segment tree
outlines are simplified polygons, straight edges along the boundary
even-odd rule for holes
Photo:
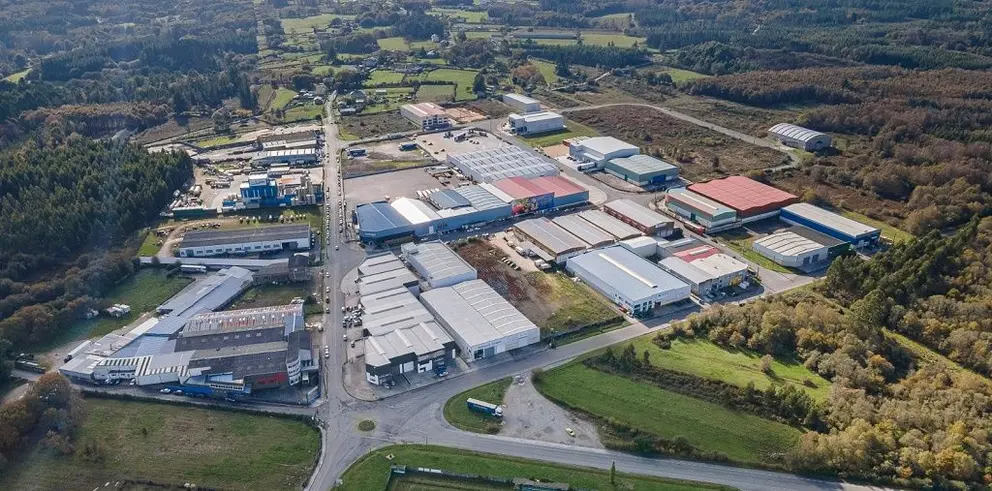
[[[189,109],[189,105],[185,97],[182,93],[176,93],[172,96],[172,104],[173,112],[178,116],[183,114]]]
[[[769,375],[772,371],[772,363],[773,359],[771,355],[766,354],[760,358],[760,370],[764,373]]]
[[[485,78],[483,74],[480,72],[475,75],[472,89],[475,94],[482,94],[486,93],[486,87]]]
[[[614,460],[611,465],[610,472],[610,481],[611,485],[615,485],[616,484],[615,480],[616,474],[616,465]]]
[[[560,61],[556,64],[554,74],[562,78],[570,78],[572,75],[568,64]]]

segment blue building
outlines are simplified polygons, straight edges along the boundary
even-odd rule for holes
[[[805,227],[848,243],[855,248],[869,247],[878,243],[881,233],[880,229],[866,225],[807,203],[797,203],[781,208],[780,218],[784,221],[791,224]]]
[[[387,202],[374,202],[359,205],[355,208],[354,219],[357,223],[360,240],[369,243],[381,243],[413,236],[414,226]]]
[[[241,184],[240,189],[241,197],[246,206],[276,206],[280,200],[278,186],[275,178],[272,178],[265,174],[250,175],[248,181]]]

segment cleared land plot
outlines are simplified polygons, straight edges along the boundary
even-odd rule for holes
[[[567,483],[574,488],[597,489],[631,489],[653,491],[692,491],[729,488],[701,483],[627,474],[618,472],[614,484],[610,484],[609,471],[561,465],[512,457],[493,455],[443,447],[420,445],[394,445],[381,448],[368,454],[348,468],[343,475],[341,489],[345,491],[375,491],[387,489],[390,476],[390,466],[396,464],[417,467],[435,468],[453,472],[506,478],[521,477]],[[404,489],[448,489],[437,487],[436,482],[425,487]]]
[[[646,42],[646,38],[628,36],[621,34],[602,34],[582,33],[582,38],[583,44],[605,46],[612,45],[619,47],[631,47],[636,43],[640,46]]]
[[[30,68],[21,71],[13,73],[5,77],[4,80],[13,83],[17,83],[26,76],[30,73],[31,69]]]
[[[753,250],[752,245],[757,238],[746,232],[738,229],[719,233],[712,236],[718,241],[734,250],[745,258],[753,263],[772,271],[783,273],[797,274],[797,271],[778,264]]]
[[[548,371],[536,385],[541,393],[555,401],[596,416],[613,419],[644,431],[670,439],[683,437],[695,448],[705,451],[722,453],[732,460],[745,463],[761,463],[765,456],[785,452],[797,443],[801,432],[794,428],[687,396],[586,367],[580,363],[574,363]]]
[[[86,399],[86,412],[75,443],[78,455],[64,456],[35,444],[6,468],[0,483],[0,489],[19,490],[103,489],[104,483],[127,479],[148,481],[181,488],[184,482],[193,482],[203,488],[249,490],[292,490],[301,488],[313,468],[319,449],[319,432],[301,422],[270,417],[163,404],[95,399]],[[106,456],[98,463],[87,461],[82,454],[82,448],[97,443]]]
[[[351,178],[380,172],[400,170],[431,164],[433,161],[425,159],[421,160],[381,160],[370,158],[359,158],[355,159],[348,159],[343,161],[344,178]]]
[[[518,138],[533,147],[538,148],[561,144],[564,139],[572,138],[582,136],[597,136],[599,133],[594,129],[573,120],[566,120],[566,127],[564,131],[543,134],[532,136],[518,136]]]
[[[438,180],[429,175],[422,169],[409,169],[389,173],[352,178],[345,181],[345,193],[349,208],[352,209],[359,204],[383,200],[387,195],[391,199],[396,197],[416,195],[417,190],[437,188],[441,187]]]
[[[667,73],[672,79],[672,81],[678,84],[702,78],[706,78],[710,75],[677,68],[667,68],[661,73]]]
[[[651,341],[653,334],[636,339],[633,344],[638,353],[642,353],[646,350],[650,352],[650,361],[652,365],[697,376],[721,381],[742,387],[753,381],[757,389],[763,390],[769,386],[782,387],[789,385],[806,392],[819,401],[825,400],[829,393],[830,382],[811,371],[798,362],[785,362],[777,359],[772,361],[772,374],[764,374],[760,368],[761,354],[747,350],[727,350],[709,341],[700,339],[674,339],[670,349],[661,349]],[[803,380],[810,380],[816,387],[812,388],[804,385]]]
[[[512,378],[507,378],[474,388],[456,395],[451,398],[446,402],[443,410],[445,419],[455,427],[463,430],[478,433],[497,433],[500,428],[500,418],[486,415],[482,413],[473,411],[467,408],[466,400],[472,398],[498,405],[502,404],[506,392],[512,381]]]
[[[158,243],[165,241],[164,239],[156,235],[153,230],[146,230],[146,234],[140,247],[137,254],[139,256],[156,256],[163,246]]]
[[[851,219],[865,224],[871,226],[879,228],[882,236],[888,238],[894,242],[900,242],[914,239],[914,235],[899,229],[882,221],[873,219],[857,212],[844,210],[840,212],[841,215]]]
[[[675,156],[680,166],[682,176],[696,181],[728,175],[737,175],[778,165],[786,158],[781,153],[768,148],[755,146],[716,132],[666,115],[650,108],[635,106],[614,106],[572,113],[570,118],[604,133],[642,147],[642,153],[663,152],[679,153]]]
[[[404,132],[416,129],[414,125],[398,114],[390,112],[384,112],[377,114],[350,116],[341,119],[339,123],[339,128],[343,135],[350,135],[354,139],[359,139],[392,133]]]
[[[231,310],[280,306],[289,304],[295,297],[306,298],[309,293],[302,283],[280,285],[266,284],[254,286],[248,289],[244,292],[227,307],[222,310]]]
[[[416,95],[416,99],[419,101],[444,102],[453,101],[455,97],[455,86],[451,85],[423,85],[418,88]]]
[[[512,269],[499,260],[501,253],[487,243],[480,241],[472,241],[458,247],[457,252],[478,270],[478,275],[533,322],[541,328],[542,334],[561,333],[600,323],[607,323],[612,320],[622,321],[605,300],[587,286],[573,282],[561,273],[530,272],[526,273]]]

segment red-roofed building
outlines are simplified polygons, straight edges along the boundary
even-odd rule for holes
[[[495,181],[491,184],[501,191],[512,198],[511,205],[513,215],[515,215],[553,208],[554,198],[553,191],[549,190],[522,177],[513,177]]]
[[[696,260],[705,258],[720,253],[720,250],[714,247],[707,245],[703,245],[678,252],[672,255],[690,263]]]
[[[561,208],[586,203],[589,199],[589,190],[562,176],[545,176],[531,179],[530,182],[553,194],[553,208]]]
[[[746,222],[773,216],[783,207],[798,202],[798,197],[773,187],[742,176],[733,176],[714,180],[708,182],[692,184],[688,188],[693,192],[720,203],[736,211],[740,220]]]

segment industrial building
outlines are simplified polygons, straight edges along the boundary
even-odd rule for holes
[[[731,176],[724,178],[690,185],[688,189],[693,192],[724,205],[736,211],[738,218],[742,223],[746,223],[776,216],[781,208],[799,201],[797,197],[791,194],[773,187],[742,176]]]
[[[541,217],[518,222],[514,227],[515,234],[521,239],[530,241],[552,257],[557,264],[564,264],[569,258],[578,254],[588,248],[588,244],[573,235],[545,217]]]
[[[606,245],[612,244],[615,240],[613,236],[605,232],[579,217],[577,214],[555,217],[551,221],[556,225],[594,248]]]
[[[541,106],[539,101],[524,95],[512,93],[503,94],[503,102],[506,104],[523,113],[532,113],[541,111]]]
[[[359,274],[358,289],[362,297],[400,288],[404,288],[414,293],[419,293],[419,279],[391,252],[383,254],[387,257],[387,262],[378,264],[380,271],[369,274]],[[394,261],[393,265],[397,264],[402,267],[393,267],[389,270],[384,266]],[[374,256],[365,260],[366,262],[372,260],[381,261],[382,257]]]
[[[411,243],[404,244],[401,249],[403,258],[417,273],[426,285],[430,288],[436,288],[450,286],[477,278],[477,271],[449,247],[440,241],[434,241],[417,244]]]
[[[742,284],[748,279],[748,265],[718,251],[707,251],[697,257],[693,257],[681,254],[676,254],[661,260],[659,264],[663,269],[690,285],[691,290],[694,294],[702,296],[711,294],[721,289]]]
[[[613,246],[608,248],[592,250],[568,259],[566,266],[567,270],[619,305],[622,309],[635,315],[648,314],[656,307],[666,305],[688,299],[690,295],[690,287],[685,283],[660,268],[656,265],[621,246]]]
[[[272,307],[203,313],[193,316],[179,332],[176,341],[176,351],[202,350],[230,346],[281,341],[292,332],[305,329],[302,309],[298,304]]]
[[[390,205],[410,226],[414,235],[420,237],[434,234],[438,232],[435,225],[441,217],[438,213],[427,204],[419,200],[405,197],[393,199]]]
[[[435,206],[440,217],[437,229],[442,232],[451,231],[478,224],[489,223],[510,218],[512,209],[509,201],[494,195],[492,186],[488,184],[480,184],[460,187],[456,189],[443,189],[428,195],[427,199]]]
[[[848,242],[825,234],[803,226],[796,225],[782,230],[792,232],[802,237],[806,238],[826,247],[828,258],[832,258],[849,253],[852,249],[852,245]]]
[[[628,199],[619,199],[607,203],[602,207],[606,213],[639,230],[646,235],[654,235],[665,237],[671,235],[674,230],[674,221],[669,218],[646,207]]]
[[[491,184],[511,199],[510,203],[512,215],[517,215],[552,209],[554,202],[553,192],[535,184],[527,179],[517,177],[498,180]]]
[[[657,254],[658,248],[658,243],[656,239],[652,237],[642,236],[635,237],[617,242],[619,245],[627,249],[641,257],[646,258]]]
[[[357,225],[357,231],[361,240],[367,243],[380,244],[403,240],[413,237],[413,227],[401,214],[386,202],[374,202],[357,205],[353,212],[354,221]]]
[[[451,122],[447,114],[443,108],[432,102],[424,102],[416,104],[407,104],[400,107],[400,111],[401,115],[412,122],[424,131],[428,131],[450,127]]]
[[[530,179],[530,183],[551,193],[552,195],[552,208],[557,209],[561,209],[566,207],[584,204],[589,201],[589,190],[566,177],[557,175],[546,176]]]
[[[809,151],[815,151],[824,149],[831,146],[831,137],[823,133],[795,125],[786,123],[778,123],[768,130],[769,134],[776,138],[784,145]]]
[[[684,188],[673,188],[666,193],[665,204],[670,211],[685,219],[698,224],[708,231],[716,230],[736,225],[737,217],[736,211]]]
[[[512,133],[522,136],[533,135],[564,130],[565,128],[565,120],[563,116],[553,112],[544,111],[540,112],[528,113],[522,115],[513,113],[508,116],[508,125]]]
[[[615,158],[606,162],[604,170],[609,173],[639,186],[658,186],[679,181],[679,168],[672,164],[647,155],[638,154],[627,157]]]
[[[872,246],[879,242],[881,234],[880,229],[866,225],[807,203],[797,203],[784,207],[781,211],[780,218],[784,221],[791,224],[806,227],[846,242],[857,248]]]
[[[598,168],[603,168],[608,161],[619,158],[628,157],[639,154],[641,150],[636,146],[612,137],[581,137],[564,141],[569,148],[569,156],[580,162],[592,163]]]
[[[319,156],[319,150],[316,148],[294,148],[296,149],[272,150],[259,152],[251,161],[252,167],[267,167],[278,164],[287,164],[291,166],[307,166],[314,165],[318,162]]]
[[[533,178],[543,176],[558,175],[558,168],[553,162],[519,147],[510,145],[447,156],[447,163],[458,169],[462,174],[476,182],[487,183],[502,179],[513,177]]]
[[[632,238],[643,235],[640,231],[598,209],[592,210],[585,210],[578,213],[578,216],[599,228],[614,236],[618,240],[623,240]]]
[[[828,251],[827,247],[792,231],[783,231],[759,238],[751,244],[754,251],[778,264],[786,267],[801,268],[813,265],[828,258]]]
[[[696,249],[704,246],[709,248],[698,239],[691,237],[684,238],[671,241],[658,240],[658,252],[661,257],[669,257],[684,251]]]
[[[309,250],[311,246],[311,230],[309,224],[292,224],[288,225],[273,225],[247,229],[227,230],[200,230],[187,232],[180,243],[179,257],[200,257],[227,254],[239,255],[277,252],[284,250]]]
[[[424,306],[435,316],[437,320],[452,336],[460,349],[463,359],[470,362],[490,357],[535,343],[540,342],[540,329],[482,280],[475,279],[452,286],[433,289],[420,295]]]
[[[308,149],[316,149],[318,146],[318,140],[317,133],[313,131],[299,131],[290,133],[271,134],[260,136],[256,139],[256,145],[259,151],[283,150],[303,148]]]
[[[250,209],[265,207],[285,207],[315,204],[323,200],[322,183],[312,181],[309,173],[289,174],[276,177],[274,172],[250,174],[248,180],[240,184],[239,189],[242,204],[245,208]],[[225,201],[224,206],[234,207],[237,203]]]

